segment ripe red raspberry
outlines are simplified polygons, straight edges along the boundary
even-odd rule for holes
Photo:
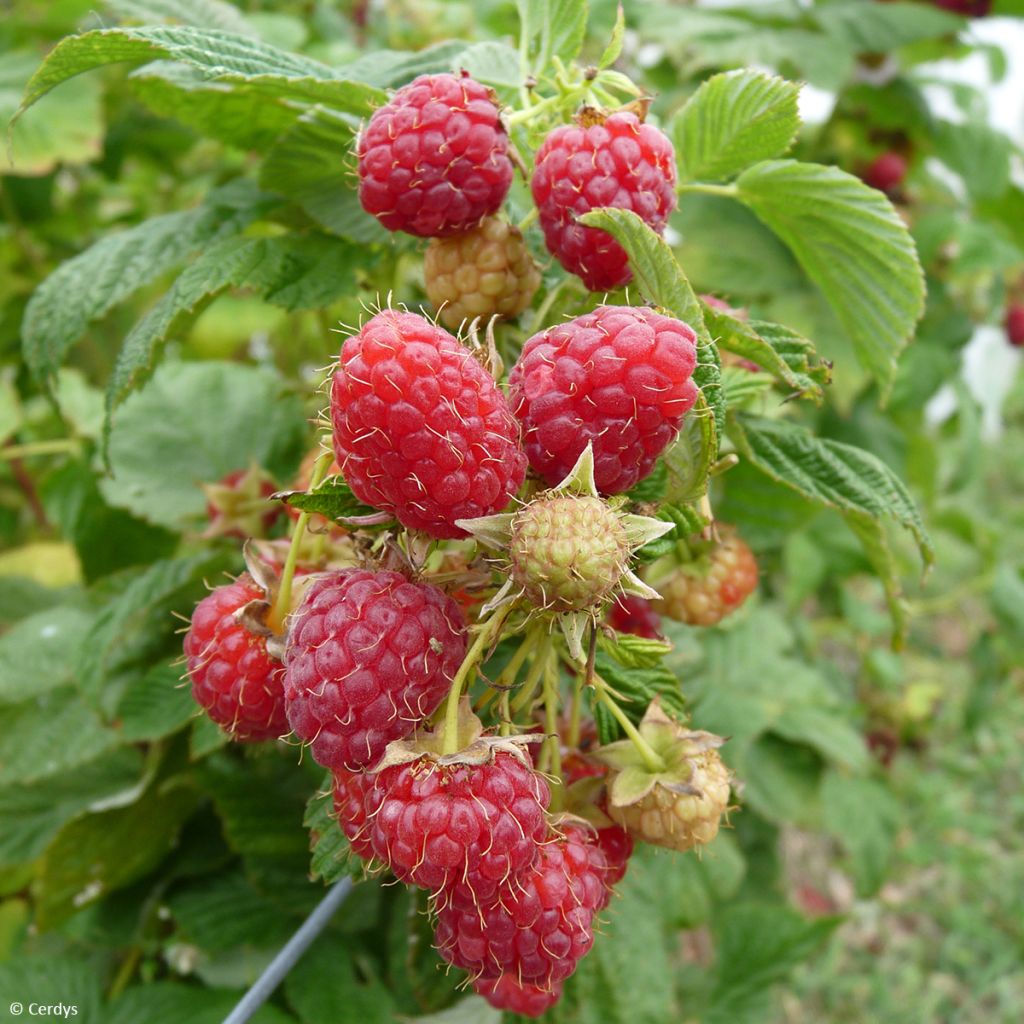
[[[992,0],[933,0],[933,5],[967,17],[984,17],[991,13]]]
[[[487,319],[496,315],[507,318],[515,317],[528,307],[540,283],[540,276],[519,230],[500,218],[488,218],[472,231],[447,239],[435,239],[429,244],[424,257],[424,282],[428,298],[438,311],[442,322],[456,331],[464,322],[480,317]]]
[[[1024,303],[1016,302],[1008,306],[1005,319],[1005,328],[1008,340],[1013,346],[1018,347],[1024,346]]]
[[[407,736],[440,705],[465,654],[465,622],[459,607],[436,586],[411,582],[399,573],[344,570],[313,579],[291,621],[285,657],[285,693],[289,722],[300,740],[310,744],[315,761],[332,770],[357,770],[377,762],[390,741]]]
[[[498,749],[489,764],[442,763],[426,758],[387,767],[376,773],[367,801],[371,845],[377,857],[386,863],[399,879],[433,892],[441,903],[453,903],[470,910],[494,899],[502,886],[516,887],[519,878],[531,869],[547,830],[546,810],[551,798],[547,782],[521,756]]]
[[[514,170],[508,155],[508,138],[491,90],[464,74],[423,75],[397,91],[388,103],[376,110],[358,141],[359,198],[364,209],[391,231],[401,230],[417,236],[442,237],[467,231],[499,209],[509,190]]]
[[[593,917],[606,901],[605,875],[607,868],[604,854],[583,827],[568,826],[561,836],[553,836],[541,846],[534,867],[517,885],[505,889],[494,903],[479,908],[443,907],[438,910],[435,934],[436,945],[445,960],[470,972],[474,978],[498,978],[507,972],[521,983],[551,989],[573,973],[579,961],[593,945]]]
[[[758,586],[758,567],[755,557],[745,542],[729,528],[721,528],[721,541],[704,556],[680,568],[665,581],[657,584],[663,600],[655,602],[655,609],[668,617],[687,624],[705,626],[714,625],[741,605]]]
[[[595,208],[610,207],[631,210],[660,234],[676,205],[676,169],[673,145],[663,133],[628,111],[610,115],[600,124],[561,126],[551,131],[538,150],[531,188],[548,248],[566,270],[579,276],[591,291],[605,291],[628,283],[632,277],[625,251],[607,232],[578,224],[577,217]]]
[[[589,442],[593,444],[596,486],[605,495],[625,492],[650,473],[657,459],[676,438],[681,421],[697,399],[698,389],[691,376],[696,363],[696,337],[689,325],[646,308],[602,305],[592,312],[528,338],[509,379],[512,405],[524,428],[525,449],[531,465],[552,487],[566,476]]]
[[[369,861],[373,855],[366,818],[366,796],[373,783],[372,776],[362,771],[352,772],[342,769],[333,771],[333,798],[335,814],[353,852],[363,859]]]
[[[457,339],[418,315],[385,309],[345,342],[331,387],[331,407],[335,449],[344,477],[360,501],[394,514],[403,525],[443,539],[466,536],[454,521],[490,515],[505,507],[525,477],[526,461],[519,444],[519,427],[492,377]]]
[[[864,182],[873,188],[886,193],[890,193],[902,184],[907,172],[907,161],[899,154],[891,151],[882,154],[869,164],[863,175]]]
[[[217,483],[202,485],[207,500],[206,513],[209,524],[203,535],[242,538],[266,536],[280,515],[283,506],[269,500],[278,489],[272,480],[256,466],[245,469],[237,469],[228,474]]]
[[[617,631],[649,639],[662,639],[660,617],[647,599],[632,595],[619,595],[610,607],[607,618],[609,624]]]
[[[240,613],[250,602],[263,600],[265,595],[247,574],[232,583],[216,588],[197,605],[183,643],[194,698],[214,721],[239,741],[257,741],[277,738],[289,732],[283,692],[283,666],[267,652],[267,637],[251,632],[240,619]]]
[[[626,874],[629,859],[634,851],[634,840],[627,830],[620,826],[614,824],[598,829],[595,836],[595,842],[605,855],[607,866],[604,879],[608,890],[605,903],[610,899],[612,887],[618,884]]]
[[[560,1000],[562,993],[562,987],[560,983],[546,989],[533,984],[521,984],[512,974],[504,974],[497,978],[479,978],[473,984],[474,990],[485,998],[492,1007],[523,1016],[534,1018],[540,1017]]]

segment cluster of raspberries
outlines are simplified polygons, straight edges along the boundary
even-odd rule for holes
[[[360,202],[387,229],[432,239],[425,258],[425,287],[443,321],[453,328],[479,317],[514,317],[527,308],[541,280],[520,232],[496,216],[511,187],[514,168],[508,133],[493,92],[465,74],[423,75],[399,90],[369,120],[357,143]],[[676,206],[676,167],[673,147],[666,135],[630,110],[605,114],[586,108],[574,124],[553,128],[538,149],[530,187],[547,248],[563,267],[594,291],[607,291],[629,283],[632,276],[625,251],[608,233],[579,223],[579,217],[593,209],[609,207],[631,210],[660,234]]]

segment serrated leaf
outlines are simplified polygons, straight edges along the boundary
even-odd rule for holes
[[[717,959],[710,1001],[701,1019],[712,1024],[730,1024],[750,1018],[749,1011],[762,1000],[769,986],[780,981],[826,942],[839,923],[839,918],[825,918],[808,922],[800,914],[786,907],[751,904],[738,904],[724,910],[715,922],[717,945]]]
[[[388,987],[371,974],[369,978],[359,979],[354,961],[359,949],[353,949],[351,941],[336,935],[324,934],[289,974],[285,982],[285,991],[288,1001],[298,1014],[304,1024],[392,1024],[396,1019],[396,1008]],[[330,985],[321,984],[324,977],[331,977]],[[361,967],[367,962],[360,958]]]
[[[663,657],[671,650],[671,646],[663,641],[634,635],[627,633],[618,633],[613,636],[600,632],[598,639],[600,648],[625,668],[652,668],[660,664]]]
[[[78,818],[63,828],[47,849],[40,866],[38,887],[37,918],[41,928],[52,927],[85,906],[105,897],[109,892],[129,885],[152,870],[172,849],[181,826],[200,800],[200,795],[177,778],[151,788],[135,804]]]
[[[893,627],[891,645],[897,651],[903,647],[909,626],[909,608],[903,594],[901,577],[884,526],[875,519],[852,512],[843,516],[848,526],[860,540],[875,573],[882,582]]]
[[[875,519],[890,518],[912,532],[926,566],[934,560],[932,544],[917,506],[905,486],[887,465],[870,452],[834,440],[818,438],[804,427],[787,421],[742,416],[736,418],[731,434],[741,454],[767,475],[816,503],[846,513],[854,513]]]
[[[116,717],[122,737],[131,742],[160,739],[177,731],[198,714],[198,708],[192,697],[187,679],[183,680],[183,666],[157,665],[139,679],[128,686],[117,708]]]
[[[103,494],[112,505],[127,509],[144,519],[178,531],[205,526],[206,499],[199,484],[220,481],[224,476],[253,462],[275,473],[290,465],[306,434],[304,411],[298,397],[288,393],[284,381],[270,368],[211,361],[163,364],[146,387],[126,399],[111,430],[108,455],[113,475],[100,481]]]
[[[133,91],[148,108],[160,116],[173,119],[205,136],[245,149],[265,150],[298,119],[298,110],[283,99],[261,92],[225,88],[221,83],[208,81],[196,68],[170,61],[154,61],[132,71],[129,78]]]
[[[92,615],[76,607],[58,606],[23,619],[0,638],[0,703],[14,703],[72,683],[79,649],[92,621]]]
[[[397,88],[408,83],[420,75],[450,71],[457,62],[459,54],[468,47],[464,40],[445,40],[415,52],[385,49],[375,50],[338,70],[346,77],[381,88]]]
[[[885,53],[913,42],[956,34],[964,25],[964,19],[952,13],[934,7],[908,2],[890,2],[868,6],[854,0],[846,0],[814,9],[813,17],[828,34],[837,38],[852,51],[858,53]]]
[[[44,1006],[71,1005],[77,1009],[80,1021],[85,1022],[99,1019],[102,1013],[102,995],[101,980],[92,961],[72,959],[68,956],[48,953],[44,955],[18,957],[0,965],[0,996],[6,1016],[10,1003],[20,1001],[25,1008],[33,1002]],[[17,1019],[11,1013],[10,1020]]]
[[[623,49],[625,34],[625,19],[623,6],[621,2],[617,4],[616,17],[611,37],[597,65],[599,70],[607,69],[618,59]]]
[[[61,688],[25,702],[0,707],[0,786],[16,783],[26,784],[70,770],[95,758],[120,744],[117,733],[103,724],[96,712],[85,704],[75,689]]]
[[[525,58],[524,70],[540,76],[548,72],[553,58],[558,58],[565,66],[579,54],[585,35],[588,9],[586,0],[517,0],[520,22],[520,52]]]
[[[32,784],[18,783],[0,788],[0,819],[6,823],[0,835],[0,867],[35,861],[64,824],[93,807],[131,795],[142,776],[142,759],[137,750],[122,747],[96,759]]]
[[[107,6],[123,20],[133,20],[143,23],[174,22],[201,28],[216,29],[256,38],[257,33],[239,9],[225,0],[107,0]]]
[[[702,390],[694,405],[681,424],[677,438],[662,457],[662,464],[666,467],[667,479],[664,494],[664,499],[675,504],[681,504],[698,500],[706,493],[709,470],[717,454],[717,437],[714,418]]]
[[[685,715],[686,703],[679,680],[671,669],[662,663],[648,668],[626,668],[604,652],[599,651],[596,657],[595,666],[598,675],[624,698],[619,704],[634,723],[639,723],[654,697],[659,698],[663,709],[671,716],[681,718]]]
[[[330,519],[357,517],[377,514],[378,510],[364,504],[356,498],[348,484],[338,475],[326,479],[312,491],[287,493],[283,500],[289,505],[299,510],[318,514]]]
[[[911,337],[924,308],[924,278],[910,234],[889,200],[859,179],[835,167],[781,160],[764,162],[745,171],[737,181],[738,197],[786,243],[809,278],[819,287],[855,347],[862,365],[875,377],[886,396],[895,378],[898,356]]]
[[[393,237],[374,217],[368,216],[362,208],[355,190],[355,166],[352,156],[355,135],[353,126],[342,116],[318,106],[304,113],[293,126],[279,138],[264,160],[260,173],[260,185],[299,204],[320,226],[333,233],[360,243],[385,242]],[[360,263],[365,266],[368,255],[364,251]]]
[[[157,216],[125,231],[109,234],[58,268],[38,286],[27,305],[22,326],[24,359],[35,376],[42,380],[52,379],[69,348],[82,337],[89,324],[103,316],[113,307],[184,260],[196,249],[237,233],[277,202],[271,197],[257,193],[248,182],[237,182],[211,192],[204,203],[196,209]]]
[[[139,64],[159,59],[175,60],[197,68],[211,80],[306,103],[323,103],[357,116],[367,115],[386,98],[380,90],[366,84],[337,77],[331,68],[309,58],[293,54],[245,36],[219,30],[169,26],[159,27],[102,29],[64,38],[48,55],[39,70],[29,79],[18,116],[61,82],[89,70],[110,64],[127,62]]]
[[[817,361],[813,343],[788,327],[760,320],[744,320],[705,304],[704,315],[708,329],[720,347],[751,361],[771,373],[793,389],[794,397],[808,397],[819,403],[824,396],[823,387],[831,380],[831,370],[829,364]]]
[[[792,145],[800,126],[798,107],[799,85],[758,71],[740,70],[718,74],[703,82],[674,120],[673,135],[680,181],[724,181],[757,162],[780,156]]]
[[[364,871],[363,861],[351,852],[350,845],[333,814],[333,796],[332,777],[328,775],[319,791],[309,798],[302,823],[309,830],[311,853],[311,876],[329,885],[345,877],[360,878]]]
[[[474,79],[496,88],[506,90],[519,88],[523,81],[523,76],[520,65],[519,55],[516,50],[504,43],[488,40],[470,45],[459,54],[453,63],[453,70],[457,72],[463,70],[467,71]]]
[[[772,732],[790,741],[804,744],[815,750],[823,757],[852,771],[865,772],[870,764],[870,758],[861,733],[849,722],[840,709],[834,709],[810,706],[798,706],[785,709],[772,726]]]
[[[868,897],[876,893],[885,880],[901,818],[901,809],[889,790],[876,780],[846,776],[831,771],[823,780],[822,795],[825,828],[839,839],[851,858],[858,896]]]
[[[962,123],[940,122],[935,137],[936,156],[960,176],[969,195],[976,201],[997,200],[1005,193],[1011,182],[1011,160],[1014,149],[1012,141],[1005,135],[987,124],[971,120]]]
[[[150,378],[166,341],[198,315],[217,295],[232,287],[254,288],[268,301],[289,310],[320,307],[351,291],[354,281],[355,250],[339,240],[323,235],[288,235],[265,238],[228,238],[210,247],[178,277],[167,293],[127,336],[109,381],[107,395],[108,425],[117,407]]]

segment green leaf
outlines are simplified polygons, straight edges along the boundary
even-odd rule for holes
[[[682,717],[687,709],[679,680],[673,672],[663,664],[648,668],[626,668],[601,650],[594,661],[598,675],[623,697],[622,708],[635,723],[639,722],[651,701],[656,697],[660,698],[663,709],[671,716]]]
[[[625,35],[625,17],[622,3],[617,3],[616,17],[611,37],[597,65],[599,70],[604,70],[612,66],[621,54],[623,48]]]
[[[113,476],[101,481],[103,493],[111,504],[125,508],[144,519],[179,531],[205,521],[206,498],[198,485],[221,480],[226,474],[255,462],[275,473],[292,464],[292,458],[305,439],[306,429],[302,405],[297,397],[287,393],[283,380],[270,368],[209,361],[198,363],[172,363],[161,366],[148,385],[125,401],[111,430],[108,454]]]
[[[103,120],[99,82],[87,82],[81,88],[64,90],[46,98],[41,107],[12,127],[5,151],[2,168],[4,174],[35,176],[49,174],[60,164],[81,164],[97,159],[102,150]],[[16,113],[25,83],[39,64],[38,58],[34,53],[16,51],[0,55],[0,123],[7,124]]]
[[[332,884],[344,877],[361,878],[364,872],[363,861],[351,852],[350,846],[333,813],[333,794],[332,777],[327,775],[320,790],[310,797],[304,813],[303,824],[309,830],[312,855],[310,873],[313,878],[322,880],[327,884]]]
[[[120,748],[98,758],[33,784],[19,783],[0,788],[0,819],[6,823],[0,835],[0,867],[35,861],[65,823],[87,811],[134,798],[142,772],[142,760],[137,750]]]
[[[794,824],[803,828],[817,830],[820,826],[821,804],[819,791],[824,762],[809,745],[792,743],[770,733],[758,737],[735,758],[736,772],[744,780],[743,803],[768,820],[777,824]],[[727,746],[724,751],[728,759],[732,755]]]
[[[898,650],[903,647],[909,626],[909,608],[903,594],[901,578],[884,526],[875,519],[851,511],[843,516],[849,527],[860,540],[875,573],[882,582],[893,626],[892,643],[893,649]]]
[[[289,310],[320,307],[353,290],[355,250],[338,240],[322,235],[286,235],[260,238],[234,237],[212,245],[180,275],[166,294],[127,336],[109,382],[107,396],[108,419],[125,398],[149,379],[166,341],[198,315],[217,295],[232,287],[255,289],[270,302]]]
[[[378,510],[364,504],[358,500],[342,477],[334,476],[326,479],[312,491],[302,492],[288,492],[283,500],[289,505],[299,510],[319,514],[329,519],[338,519],[378,514]]]
[[[367,115],[386,98],[383,93],[369,85],[337,77],[330,67],[306,57],[292,54],[252,38],[229,32],[184,26],[103,29],[65,38],[51,51],[27,85],[18,116],[58,84],[86,71],[110,64],[126,62],[139,64],[163,58],[181,62],[198,69],[211,80],[306,103],[320,102],[357,116]]]
[[[299,112],[286,101],[269,94],[238,89],[226,89],[222,84],[207,80],[200,71],[190,66],[169,61],[155,61],[134,70],[129,76],[133,91],[148,108],[160,116],[173,119],[203,135],[245,149],[267,150],[296,120]]]
[[[524,80],[520,66],[519,55],[516,50],[504,43],[489,40],[470,45],[460,53],[453,63],[453,71],[466,70],[474,79],[498,89],[518,89]]]
[[[971,120],[961,123],[941,122],[935,135],[936,156],[961,177],[969,195],[976,201],[1000,199],[1010,185],[1011,158],[1014,148],[1011,140],[1005,135],[986,124]]]
[[[588,10],[586,0],[517,0],[520,22],[520,52],[525,58],[523,70],[541,76],[548,72],[553,58],[558,58],[565,65],[576,58],[582,47],[585,34]]]
[[[172,849],[181,826],[196,806],[200,796],[179,779],[172,779],[147,791],[136,804],[78,818],[63,828],[47,849],[40,866],[37,911],[40,927],[48,928],[71,916],[81,908],[106,896],[110,891],[125,887],[148,874]]]
[[[785,709],[772,726],[772,732],[792,742],[801,743],[815,750],[823,757],[852,771],[866,772],[870,765],[870,757],[861,734],[846,718],[839,709],[810,706],[798,706]]]
[[[260,186],[294,201],[323,228],[333,233],[362,243],[385,242],[393,237],[374,217],[368,216],[362,208],[355,190],[355,165],[352,156],[355,135],[353,126],[344,117],[318,106],[304,113],[286,133],[281,136],[265,158],[260,173]]]
[[[107,6],[123,20],[131,20],[146,23],[170,21],[202,28],[216,29],[256,38],[257,33],[239,9],[225,0],[107,0]]]
[[[924,308],[924,278],[910,234],[890,202],[883,195],[838,168],[785,160],[764,162],[745,171],[737,181],[738,197],[787,244],[809,278],[818,286],[856,348],[861,363],[877,379],[884,396],[894,380],[899,352],[905,347]]]
[[[43,955],[18,957],[0,965],[0,998],[6,1018],[13,1021],[17,1018],[12,1014],[8,1017],[8,1006],[15,1001],[21,1002],[26,1009],[31,1003],[76,1007],[78,1020],[84,1023],[101,1018],[103,1006],[101,980],[94,963],[48,952]],[[32,1020],[29,1010],[25,1019]]]
[[[117,708],[116,716],[122,737],[127,741],[134,742],[160,739],[177,731],[195,716],[198,710],[180,666],[157,665],[136,682],[129,685]]]
[[[724,181],[757,162],[780,156],[792,145],[800,126],[798,107],[799,85],[758,71],[740,70],[718,74],[703,82],[675,119],[673,133],[680,181]]]
[[[130,988],[114,1001],[103,1017],[104,1024],[171,1024],[221,1024],[238,1003],[241,994],[236,991],[225,991],[169,981],[161,981]],[[294,1018],[273,1006],[265,1004],[250,1018],[251,1024],[294,1024]],[[88,1017],[81,1024],[88,1024]]]
[[[666,468],[667,480],[664,495],[666,501],[677,504],[683,504],[696,501],[706,493],[709,472],[717,453],[717,437],[714,418],[702,390],[693,407],[683,420],[677,438],[662,457],[661,462]]]
[[[768,476],[816,503],[846,513],[853,513],[876,519],[890,517],[913,534],[926,565],[930,565],[934,557],[931,541],[918,509],[906,487],[887,465],[870,452],[834,440],[818,438],[806,428],[788,421],[743,416],[736,418],[731,434],[740,453]]]
[[[813,343],[796,332],[782,325],[758,320],[744,320],[704,303],[705,321],[718,346],[753,362],[778,378],[793,390],[795,397],[808,397],[819,403],[824,395],[823,388],[831,379],[830,364],[817,361]]]
[[[38,286],[28,303],[22,324],[23,352],[26,363],[37,378],[51,381],[70,347],[81,338],[89,325],[138,290],[185,260],[196,249],[237,233],[274,204],[273,198],[257,193],[249,183],[240,181],[213,191],[202,205],[193,210],[160,215],[126,231],[109,234],[72,259],[62,264]]]
[[[705,325],[701,305],[668,244],[639,217],[631,211],[613,208],[591,210],[579,218],[581,223],[607,231],[627,252],[637,287],[642,295],[689,325],[697,335],[697,365],[694,372],[694,378],[712,415],[716,439],[709,448],[710,462],[717,458],[717,438],[724,428],[725,418],[724,394],[721,387],[718,353]]]
[[[92,620],[92,615],[71,606],[57,606],[23,619],[0,638],[0,703],[15,703],[73,683],[77,656]]]
[[[625,633],[617,633],[612,635],[602,632],[598,634],[599,648],[625,668],[647,669],[659,666],[664,656],[671,648],[666,642]]]
[[[824,918],[809,922],[796,912],[786,907],[749,904],[738,904],[728,908],[716,919],[717,957],[710,1003],[701,1019],[709,1024],[731,1024],[750,1019],[749,1013],[763,998],[769,986],[783,980],[787,974],[821,948],[839,923],[839,918]]]
[[[304,1024],[391,1024],[397,1019],[395,1006],[388,988],[375,976],[361,981],[356,975],[356,958],[360,950],[340,936],[326,934],[321,937],[288,974],[285,983],[285,996]],[[330,984],[323,984],[323,978],[330,978]],[[360,967],[366,962],[360,957]]]
[[[890,2],[868,6],[856,0],[847,0],[815,8],[812,15],[826,32],[857,53],[885,53],[913,42],[955,34],[964,27],[964,19],[946,11],[912,2]]]
[[[25,784],[68,771],[95,758],[119,744],[119,738],[116,732],[103,724],[94,710],[83,703],[77,691],[63,687],[17,705],[0,706],[0,786],[16,783]]]
[[[457,62],[459,55],[468,47],[464,40],[445,40],[416,52],[400,50],[373,50],[357,60],[339,69],[348,79],[364,82],[382,89],[401,87],[420,75],[450,71]]]
[[[228,563],[223,555],[204,552],[187,557],[156,562],[137,574],[120,593],[105,605],[87,635],[78,668],[77,682],[82,692],[90,701],[112,710],[121,699],[125,673],[149,666],[163,655],[169,662],[171,650],[180,655],[180,639],[175,633],[177,625],[172,613],[191,612],[192,604],[203,594],[203,580],[215,577],[225,569]]]
[[[839,839],[851,858],[858,896],[871,897],[885,881],[897,834],[902,818],[902,811],[892,794],[880,783],[871,779],[849,777],[833,771],[825,776],[822,789],[825,828]]]

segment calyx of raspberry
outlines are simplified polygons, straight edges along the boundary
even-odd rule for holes
[[[587,624],[598,621],[603,606],[622,593],[653,599],[659,595],[630,570],[631,555],[640,547],[670,530],[672,525],[660,520],[623,512],[620,504],[600,499],[594,481],[593,449],[589,443],[568,475],[556,487],[540,494],[517,511],[456,522],[482,544],[509,553],[509,579],[483,609],[484,613],[524,597],[534,607],[558,617],[573,658],[583,658],[582,640]]]
[[[444,766],[461,764],[474,765],[491,764],[498,752],[509,753],[526,765],[532,767],[532,761],[526,748],[529,743],[543,742],[544,736],[535,733],[509,736],[484,735],[484,725],[473,711],[469,697],[464,695],[459,702],[455,753],[445,754],[447,726],[443,718],[434,729],[418,731],[408,738],[389,743],[382,758],[372,769],[376,774],[392,766],[423,760]]]
[[[637,731],[646,750],[631,738],[616,742],[594,751],[593,756],[609,766],[608,815],[636,837],[650,843],[682,851],[707,842],[717,834],[720,819],[728,807],[731,775],[717,752],[724,742],[723,738],[707,731],[692,731],[667,716],[656,699],[650,705]]]
[[[248,468],[230,473],[218,482],[202,484],[201,488],[206,498],[209,524],[203,533],[203,537],[251,537],[264,536],[282,511],[282,506],[272,499],[277,489],[273,479],[254,462]]]

